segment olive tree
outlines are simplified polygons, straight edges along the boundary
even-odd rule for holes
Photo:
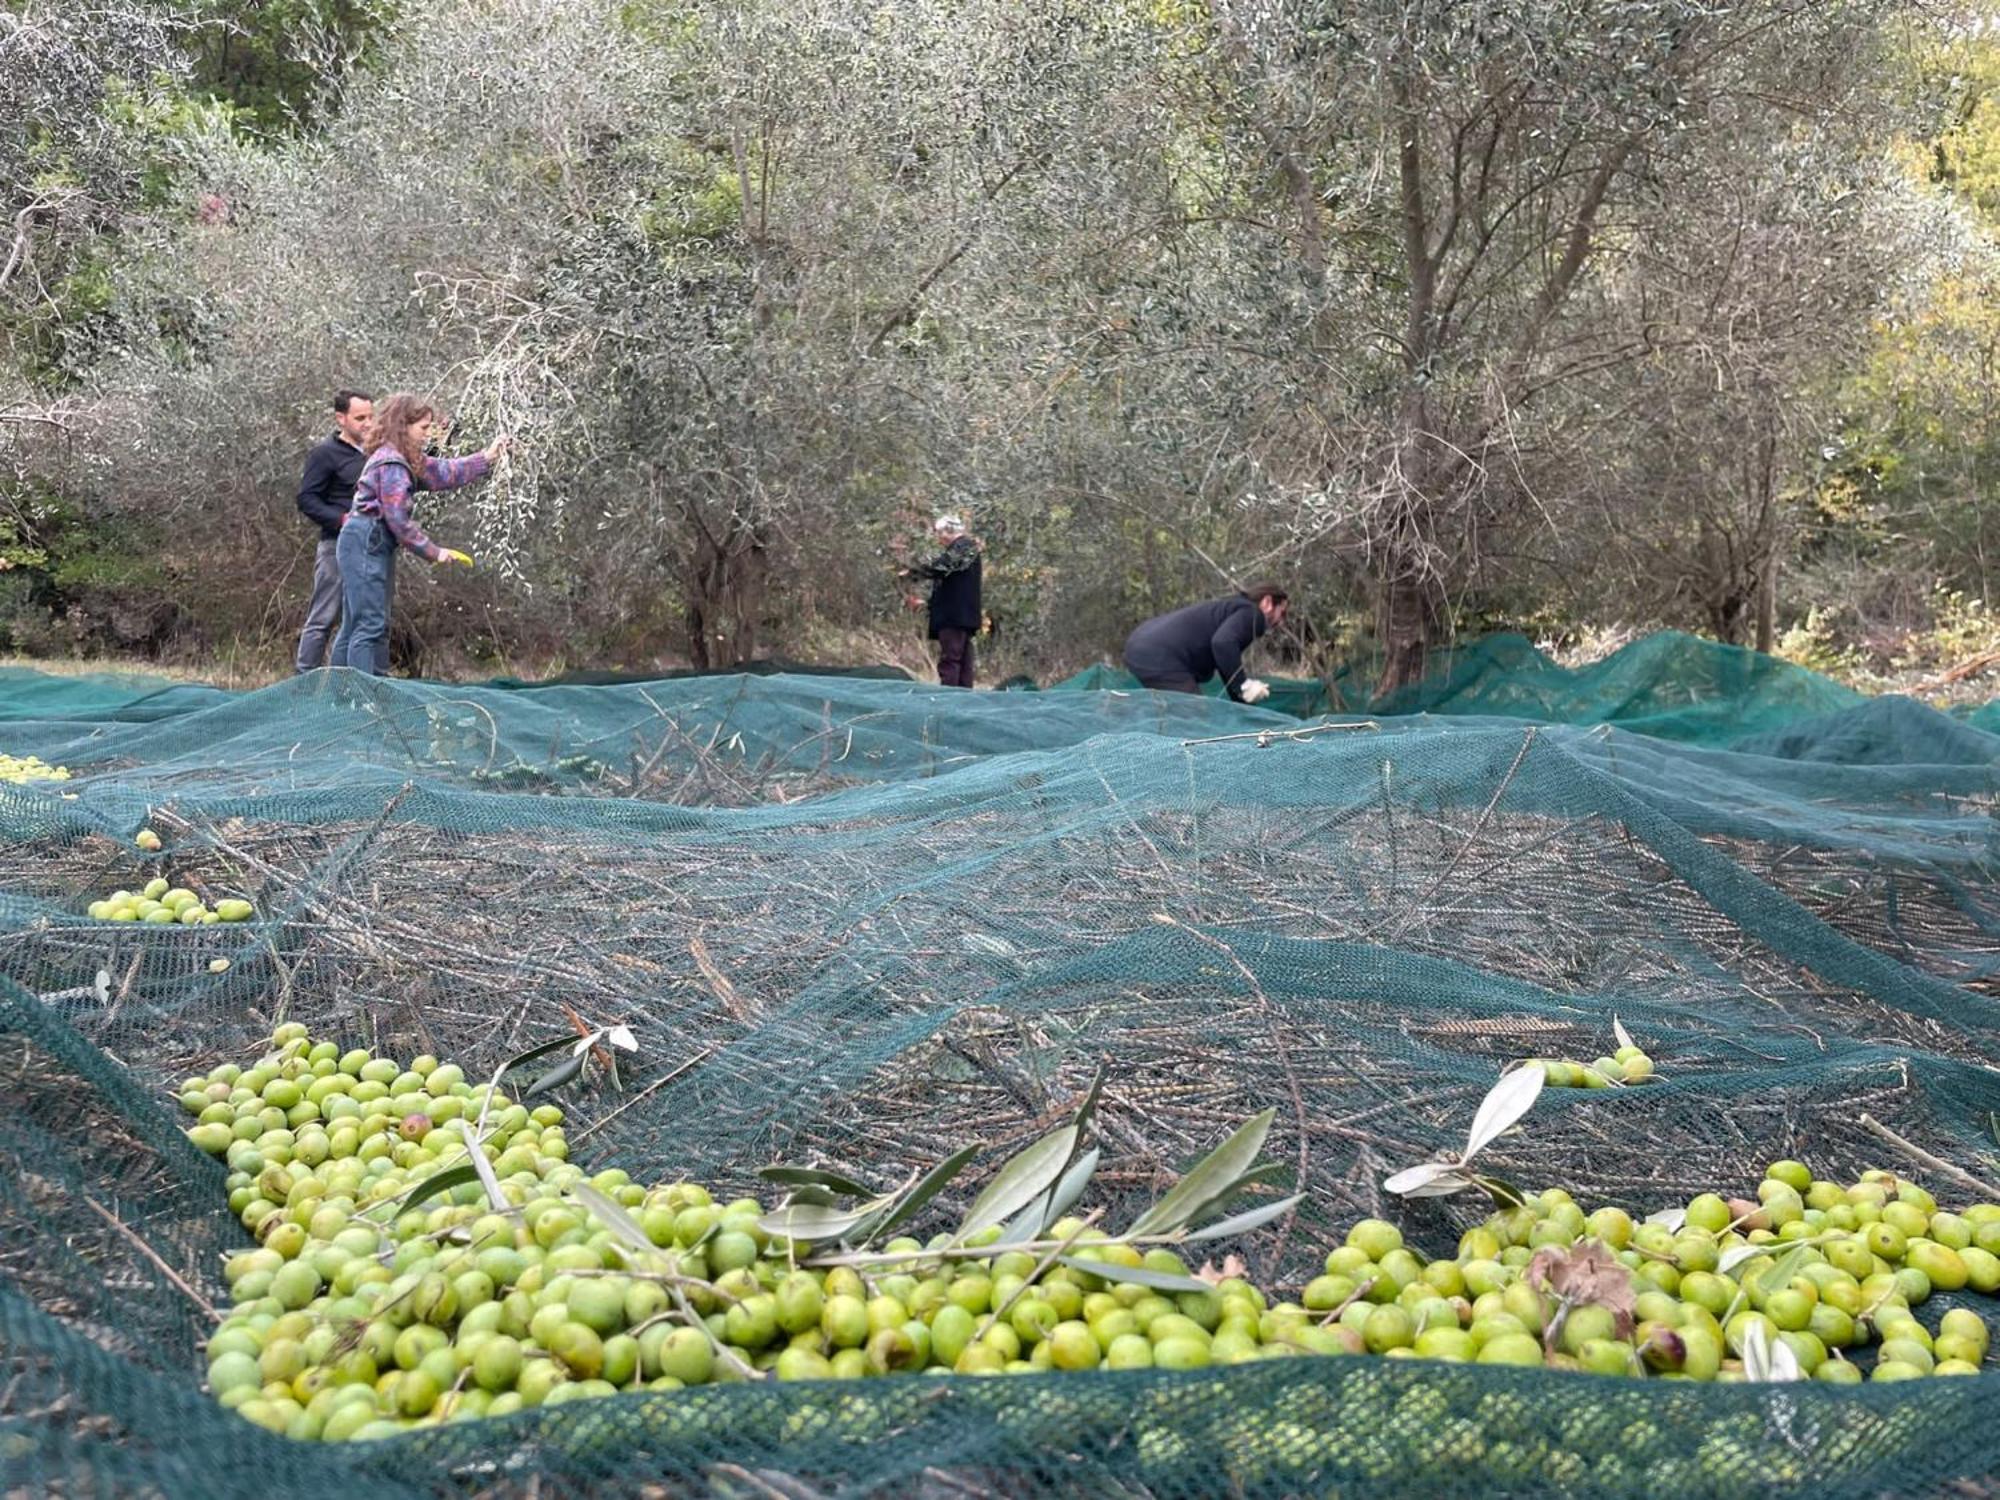
[[[414,15],[373,74],[353,78],[323,137],[273,152],[237,144],[207,164],[227,218],[164,238],[133,283],[199,287],[200,355],[163,347],[106,380],[103,404],[134,432],[165,414],[193,438],[155,496],[126,491],[106,502],[192,516],[218,486],[241,505],[253,554],[275,569],[300,550],[282,499],[314,409],[336,383],[433,391],[466,428],[505,427],[521,440],[510,470],[489,488],[443,503],[509,583],[508,609],[568,634],[675,634],[698,665],[752,655],[764,630],[805,615],[856,620],[896,607],[896,551],[932,507],[968,508],[997,540],[995,590],[1022,629],[1054,632],[1061,606],[1209,582],[1178,562],[1133,583],[1127,553],[1248,550],[1259,518],[1237,506],[1254,342],[1219,334],[1203,298],[1240,273],[1223,246],[1189,235],[1181,202],[1205,169],[1175,163],[1184,130],[1157,89],[1161,32],[1143,14],[1076,3],[909,4],[883,17],[845,0],[688,8],[505,1]],[[1084,622],[1097,645],[1129,624],[1115,603]]]
[[[1705,216],[1713,183],[1703,164],[1748,142],[1781,145],[1801,126],[1837,116],[1871,83],[1884,44],[1905,8],[1862,0],[1625,0],[1354,3],[1338,7],[1254,0],[1216,7],[1208,54],[1242,125],[1265,145],[1273,205],[1304,280],[1334,298],[1358,279],[1372,290],[1362,332],[1394,360],[1394,381],[1357,405],[1322,317],[1302,324],[1324,371],[1328,428],[1344,438],[1302,451],[1293,484],[1306,494],[1344,493],[1336,519],[1366,555],[1387,654],[1384,689],[1421,675],[1426,651],[1445,625],[1450,591],[1477,576],[1495,528],[1537,507],[1531,460],[1551,441],[1541,412],[1564,387],[1652,354],[1644,331],[1599,317],[1598,284],[1623,272],[1655,233]]]

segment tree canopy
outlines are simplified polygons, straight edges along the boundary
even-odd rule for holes
[[[1801,621],[1834,619],[1855,642],[1927,626],[1945,596],[1984,599],[1991,576],[1995,231],[2000,221],[2000,44],[1935,6],[1858,0],[895,0],[489,0],[116,3],[82,19],[52,0],[6,0],[0,28],[0,637],[16,648],[281,649],[307,538],[289,504],[298,464],[336,386],[427,391],[454,414],[456,442],[505,428],[519,444],[499,484],[440,505],[489,566],[477,581],[408,598],[417,643],[446,657],[684,658],[705,667],[895,624],[898,562],[934,508],[968,511],[988,544],[988,609],[1024,663],[1066,667],[1111,649],[1143,615],[1274,572],[1293,584],[1299,649],[1379,654],[1383,687],[1407,681],[1451,633],[1503,621],[1557,632],[1603,621],[1686,626],[1768,649]]]

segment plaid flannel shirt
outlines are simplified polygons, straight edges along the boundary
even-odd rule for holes
[[[348,516],[381,519],[401,545],[433,562],[441,556],[443,550],[427,536],[411,512],[412,476],[404,455],[386,444],[367,457]],[[484,452],[453,460],[425,457],[424,488],[435,491],[464,487],[486,476],[491,466]]]

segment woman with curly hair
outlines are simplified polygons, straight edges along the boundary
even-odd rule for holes
[[[398,392],[375,408],[363,442],[367,456],[336,545],[343,592],[342,623],[330,654],[330,666],[347,666],[374,675],[385,675],[388,667],[388,630],[396,552],[402,546],[432,562],[455,562],[470,567],[473,559],[464,552],[440,547],[427,536],[409,510],[414,489],[445,490],[467,486],[485,477],[509,444],[506,436],[496,437],[483,452],[461,459],[430,458],[424,452],[437,419],[435,410],[416,395]]]

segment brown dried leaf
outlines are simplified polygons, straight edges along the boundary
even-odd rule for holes
[[[1208,1260],[1193,1274],[1199,1279],[1213,1285],[1217,1285],[1226,1280],[1246,1277],[1248,1268],[1238,1255],[1232,1253],[1227,1255],[1219,1268]]]
[[[1636,1296],[1629,1271],[1608,1247],[1593,1239],[1566,1251],[1558,1247],[1544,1247],[1531,1258],[1527,1273],[1527,1281],[1567,1305],[1597,1305],[1613,1313],[1619,1337],[1629,1337],[1634,1327]]]

